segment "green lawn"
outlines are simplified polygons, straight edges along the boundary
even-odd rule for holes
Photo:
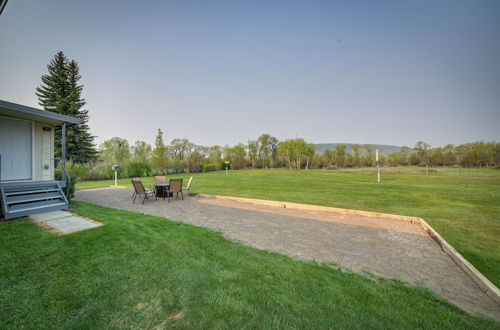
[[[421,217],[431,225],[466,258],[496,285],[500,287],[500,205],[500,169],[473,168],[461,170],[457,168],[437,168],[438,172],[425,175],[424,169],[415,167],[384,168],[382,175],[382,183],[376,184],[374,169],[364,169],[329,171],[313,170],[303,171],[273,170],[252,170],[232,171],[226,176],[224,172],[214,172],[195,175],[192,192],[276,200],[382,212]],[[79,182],[77,188],[87,188],[113,184],[112,180],[107,181]],[[118,184],[131,186],[129,179],[122,179]],[[143,178],[146,185],[153,183],[153,178]]]
[[[39,228],[26,218],[0,224],[0,329],[35,328],[188,328],[292,328],[300,329],[323,328],[420,328],[479,329],[500,327],[494,321],[473,317],[433,295],[426,289],[409,287],[392,281],[373,280],[358,274],[346,273],[327,266],[292,259],[285,256],[256,249],[224,239],[221,234],[199,227],[141,214],[105,208],[77,201],[74,212],[101,222],[106,226],[69,235],[57,235]]]

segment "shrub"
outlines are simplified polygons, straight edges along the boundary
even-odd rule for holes
[[[81,175],[80,180],[88,180],[92,181],[97,180],[103,180],[110,179],[114,178],[114,173],[112,170],[111,166],[103,162],[95,162],[89,163],[84,165],[86,171]],[[125,171],[121,170],[118,172],[119,176]]]
[[[84,164],[79,163],[75,163],[71,161],[67,161],[66,165],[68,172],[71,171],[71,173],[70,174],[75,176],[76,178],[76,180],[80,180],[82,176],[84,176],[86,172],[86,168]]]
[[[126,170],[128,177],[140,177],[149,176],[152,172],[151,166],[149,164],[142,162],[138,161],[134,161],[129,163]]]
[[[176,173],[174,174],[184,173],[186,168],[186,166],[181,160],[177,159],[174,159],[169,161],[169,167],[167,170],[167,174],[170,173]]]
[[[203,163],[199,165],[200,171],[201,172],[205,172],[216,171],[217,169],[216,165],[214,164],[203,164]]]

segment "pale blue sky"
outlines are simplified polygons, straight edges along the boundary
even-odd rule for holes
[[[0,20],[0,99],[38,107],[35,91],[50,59],[60,50],[79,62],[91,118],[90,125],[99,142],[114,136],[126,137],[130,142],[140,139],[152,143],[158,127],[164,130],[166,139],[185,137],[198,144],[232,144],[248,141],[267,131],[281,139],[298,136],[315,143],[341,142],[413,145],[418,140],[425,140],[434,146],[478,140],[500,140],[500,1],[218,1],[127,1],[9,0]]]

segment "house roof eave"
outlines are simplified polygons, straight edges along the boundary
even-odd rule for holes
[[[81,124],[81,119],[53,112],[34,108],[6,101],[0,100],[0,116],[3,115],[16,118],[26,119],[49,124],[57,126],[65,123],[70,125],[76,125]]]

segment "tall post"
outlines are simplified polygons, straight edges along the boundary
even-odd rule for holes
[[[376,158],[377,174],[377,183],[380,183],[380,175],[379,158],[379,151],[377,148],[376,153]]]
[[[61,140],[61,155],[62,177],[63,182],[66,184],[67,178],[66,180],[66,176],[64,173],[66,169],[66,123],[63,123],[62,126],[61,135],[62,133]]]

